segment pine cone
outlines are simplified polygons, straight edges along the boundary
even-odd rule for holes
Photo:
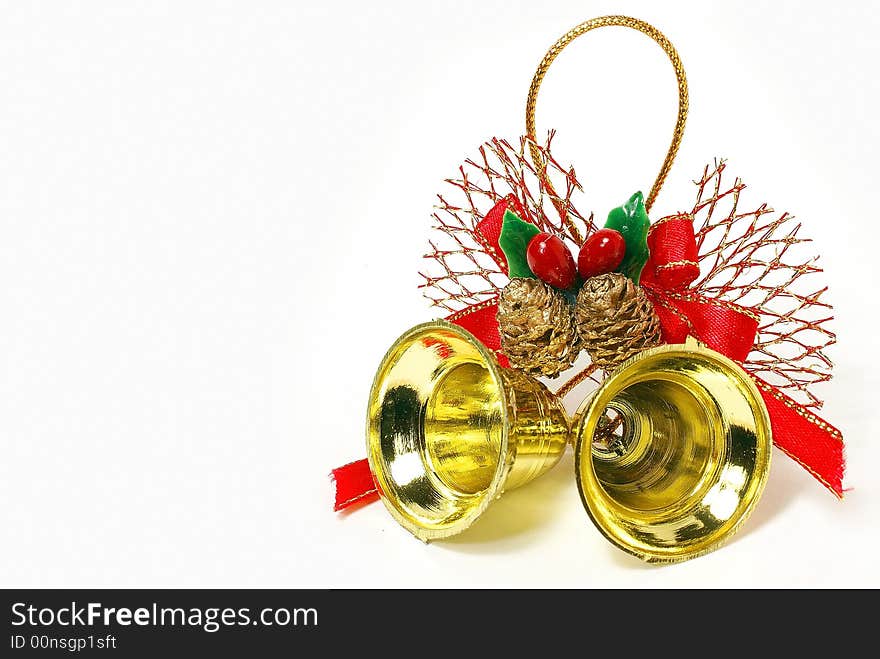
[[[571,306],[560,292],[538,279],[516,278],[511,280],[502,292],[499,301],[497,317],[499,325],[502,349],[513,367],[530,374],[554,377],[571,366],[579,353],[580,346]]]
[[[574,311],[574,315],[583,347],[588,351],[594,364],[608,372],[633,355],[643,350],[661,344],[661,332],[659,320],[650,301],[642,288],[620,273],[610,273],[592,277],[586,281],[578,295]]]

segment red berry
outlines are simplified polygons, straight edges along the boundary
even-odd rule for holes
[[[578,258],[578,270],[582,278],[586,279],[595,276],[612,272],[619,266],[625,256],[626,246],[623,236],[617,231],[605,228],[597,231],[587,238],[580,250]]]
[[[573,256],[560,238],[547,233],[539,233],[532,238],[528,245],[526,252],[526,258],[529,267],[535,275],[548,284],[560,289],[567,289],[573,285],[577,272]]]

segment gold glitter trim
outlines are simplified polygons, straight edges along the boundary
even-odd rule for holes
[[[446,317],[445,320],[452,322],[472,313],[482,310],[493,305],[497,305],[498,301],[498,297],[496,296],[461,310]]]
[[[655,266],[655,270],[661,270],[674,267],[685,265],[693,265],[699,267],[698,263],[692,260],[681,260],[677,261],[671,262]]]

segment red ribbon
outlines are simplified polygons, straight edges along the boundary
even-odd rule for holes
[[[777,447],[797,462],[837,496],[842,499],[842,482],[845,464],[843,439],[840,431],[755,375],[751,374],[766,404],[770,418],[774,442]]]
[[[662,219],[650,228],[648,238],[650,256],[639,281],[654,305],[661,324],[664,342],[681,344],[689,334],[716,351],[738,362],[744,362],[753,347],[758,331],[759,315],[751,309],[689,291],[688,286],[699,276],[698,255],[692,217],[688,215],[677,215]],[[807,470],[838,497],[842,497],[842,480],[844,468],[843,446],[841,432],[754,374],[750,373],[762,395],[770,417],[774,443]]]
[[[377,500],[379,496],[367,459],[361,459],[332,470],[331,476],[336,486],[334,511],[339,511],[359,503],[365,504]]]
[[[501,343],[497,316],[498,306],[496,297],[470,307],[460,312],[447,316],[447,320],[464,328],[474,335],[487,347],[495,353],[497,360],[502,367],[509,367],[509,362],[507,358],[501,351]]]

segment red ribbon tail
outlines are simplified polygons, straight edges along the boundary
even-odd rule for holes
[[[767,407],[771,421],[774,444],[808,471],[821,483],[839,498],[843,496],[842,482],[845,468],[844,447],[840,431],[763,380],[752,374]]]
[[[378,492],[371,473],[367,459],[361,459],[332,470],[331,476],[335,483],[336,490],[335,495],[334,511],[340,511],[358,503],[371,503],[379,498]]]

